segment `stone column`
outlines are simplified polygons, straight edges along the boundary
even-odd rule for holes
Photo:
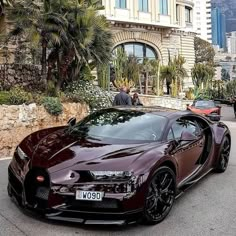
[[[139,10],[138,5],[138,1],[136,0],[130,0],[133,1],[133,9],[132,9],[134,12],[134,18],[137,19],[138,19],[138,8]]]

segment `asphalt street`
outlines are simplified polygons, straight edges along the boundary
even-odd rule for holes
[[[229,166],[226,172],[222,174],[210,174],[190,189],[176,201],[174,206],[168,217],[161,223],[154,226],[136,225],[117,227],[119,226],[83,226],[75,224],[69,224],[58,222],[51,222],[35,217],[30,216],[21,211],[9,198],[7,194],[7,167],[10,160],[0,160],[0,236],[37,236],[41,235],[45,236],[50,235],[114,235],[136,235],[187,236],[204,236],[213,235],[236,236],[236,148],[235,144],[236,136],[236,120],[234,116],[232,107],[222,107],[222,119],[230,128],[233,140]]]

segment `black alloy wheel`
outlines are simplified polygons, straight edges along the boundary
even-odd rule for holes
[[[171,209],[173,205],[175,199],[176,187],[176,180],[174,172],[168,167],[163,166],[159,168],[153,177],[148,187],[148,189],[145,200],[144,212],[143,215],[144,219],[144,223],[151,224],[156,224],[162,221],[167,216]]]
[[[224,172],[227,168],[229,159],[230,151],[230,149],[231,147],[229,138],[226,135],[223,139],[222,145],[220,150],[220,154],[218,162],[216,169],[216,172],[220,173]]]

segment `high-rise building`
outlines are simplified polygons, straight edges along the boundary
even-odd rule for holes
[[[182,55],[186,60],[185,67],[188,72],[188,78],[185,78],[185,86],[188,87],[192,85],[191,74],[191,69],[194,65],[195,60],[194,41],[195,34],[193,30],[193,8],[194,4],[193,0],[102,0],[102,4],[106,8],[100,13],[105,15],[108,20],[111,24],[111,28],[113,33],[114,50],[114,54],[117,48],[123,48],[127,54],[135,56],[141,61],[145,58],[153,59],[154,58],[159,59],[162,64],[167,64],[169,60],[169,57],[173,57],[176,55]]]
[[[203,39],[206,40],[211,43],[212,41],[212,33],[211,14],[211,0],[194,0],[193,21],[193,23],[194,29],[198,36]]]
[[[213,45],[225,50],[226,48],[226,25],[225,16],[222,12],[220,8],[216,7],[215,6],[212,10],[212,43]]]
[[[234,0],[210,0],[212,1],[212,5],[215,6],[219,7],[224,14],[226,18],[226,32],[229,32],[236,31],[236,1]]]
[[[227,34],[227,49],[228,53],[232,54],[236,54],[236,31],[232,32]]]

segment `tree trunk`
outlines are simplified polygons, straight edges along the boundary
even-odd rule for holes
[[[166,81],[167,92],[168,96],[170,93],[170,82]]]
[[[146,72],[145,75],[145,91],[144,89],[146,95],[147,93],[148,95],[148,72]]]
[[[59,75],[62,81],[66,80],[68,68],[71,63],[72,62],[75,55],[74,49],[73,48],[69,49],[69,50],[65,56],[64,54],[63,60],[62,58],[63,63],[60,63],[58,73],[61,75]]]
[[[142,82],[139,74],[139,80],[140,94],[144,93],[143,92],[142,87]]]
[[[46,67],[47,69],[46,65],[46,61],[47,49],[47,41],[46,43],[45,39],[43,39],[42,44],[42,56],[41,63],[42,67],[41,74],[44,75],[46,74]]]
[[[58,50],[53,50],[55,51],[52,51],[48,57],[48,64],[47,77],[47,81],[52,80],[52,69],[55,68],[57,60],[58,54]]]
[[[60,71],[61,65],[59,55],[58,53],[57,57],[57,61],[56,59],[57,66],[58,76],[56,86],[56,91],[59,92],[61,88],[63,81],[63,77],[61,75],[61,69]]]

